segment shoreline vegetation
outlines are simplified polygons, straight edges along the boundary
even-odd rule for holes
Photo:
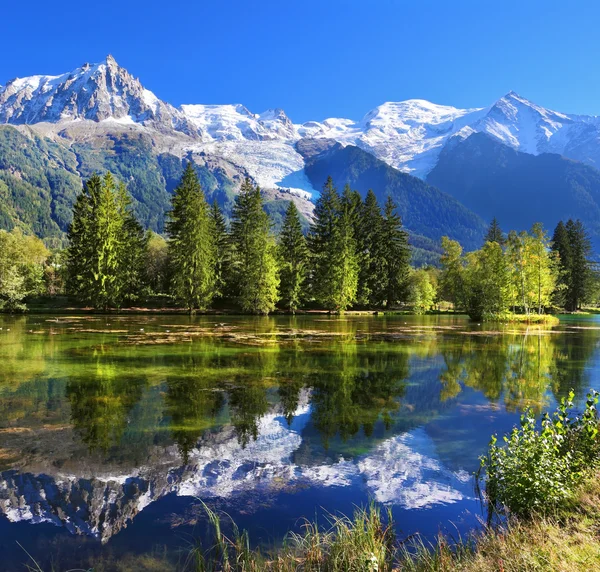
[[[145,231],[133,213],[132,200],[124,183],[116,180],[110,173],[90,177],[74,204],[67,248],[50,252],[39,238],[22,234],[21,230],[0,231],[0,311],[63,311],[67,308],[91,308],[99,312],[181,312],[182,307],[190,314],[207,312],[266,315],[273,313],[325,312],[332,314],[354,312],[430,314],[451,309],[468,315],[474,322],[555,323],[548,315],[560,309],[576,311],[599,300],[600,288],[599,274],[590,262],[591,248],[586,231],[580,221],[559,222],[551,239],[540,223],[528,231],[504,233],[494,218],[480,250],[464,253],[459,243],[444,236],[435,247],[440,254],[440,266],[412,267],[408,234],[390,197],[382,207],[371,190],[363,197],[347,185],[340,193],[329,176],[315,205],[314,218],[307,230],[293,201],[289,203],[280,231],[276,236],[260,189],[246,178],[235,198],[226,205],[208,204],[195,169],[189,162],[173,195],[164,236]],[[64,305],[64,295],[74,302]],[[45,295],[42,305],[35,300]]]
[[[31,314],[52,314],[69,316],[78,314],[111,315],[189,315],[188,309],[173,304],[171,300],[166,300],[162,303],[126,306],[116,309],[97,309],[90,306],[83,306],[65,297],[58,297],[53,299],[33,299],[28,302],[26,313]],[[293,312],[282,309],[277,309],[270,314],[274,316],[307,316],[322,315],[335,317],[368,316],[443,316],[468,317],[467,313],[451,310],[443,310],[433,309],[419,314],[411,309],[350,309],[340,313],[318,308],[300,308]],[[524,324],[528,325],[541,324],[554,326],[559,324],[560,320],[557,314],[518,314],[509,312],[497,316],[489,315],[485,323],[515,324]],[[248,315],[240,313],[238,309],[224,307],[207,309],[194,312],[198,316],[209,316],[214,315],[233,316]],[[561,312],[560,315],[592,315],[600,313],[600,310],[591,309],[575,312]]]

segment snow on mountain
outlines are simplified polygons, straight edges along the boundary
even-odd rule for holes
[[[143,86],[109,55],[104,62],[97,64],[85,64],[72,72],[56,76],[37,76],[13,79],[0,89],[0,122],[15,124],[34,124],[42,122],[58,123],[59,122],[89,120],[98,122],[110,120],[125,123],[149,124],[156,128],[171,128],[187,132],[189,129],[186,118],[182,112],[163,102]]]
[[[452,137],[465,137],[474,132],[485,132],[515,149],[534,154],[553,152],[600,167],[600,118],[594,116],[568,115],[543,108],[511,91],[489,107],[466,109],[434,104],[420,99],[385,103],[370,111],[360,120],[337,118],[294,124],[282,109],[272,109],[256,115],[242,105],[183,105],[178,109],[162,101],[108,56],[105,61],[94,65],[86,64],[72,72],[57,76],[34,76],[12,80],[0,89],[0,122],[15,124],[56,123],[56,134],[65,123],[88,121],[138,126],[164,133],[185,135],[178,148],[182,156],[191,151],[219,154],[243,168],[263,187],[289,189],[301,195],[316,193],[303,173],[303,158],[295,151],[295,145],[301,138],[326,138],[358,146],[402,171],[424,178],[436,164],[441,150]],[[169,152],[178,147],[170,141]]]
[[[0,473],[0,511],[12,522],[51,523],[68,529],[71,533],[91,536],[106,541],[122,529],[144,508],[168,494],[201,498],[234,499],[246,494],[258,497],[264,503],[271,497],[269,491],[281,491],[283,487],[305,486],[332,487],[354,485],[364,487],[377,501],[407,509],[423,508],[452,503],[471,498],[472,490],[471,477],[465,470],[452,471],[439,460],[434,443],[422,428],[384,440],[371,451],[354,459],[340,458],[334,461],[306,465],[294,463],[294,454],[302,444],[302,431],[310,419],[310,405],[302,403],[296,412],[291,427],[279,413],[269,413],[260,420],[257,438],[243,447],[233,431],[227,430],[202,441],[191,451],[187,467],[181,467],[176,451],[166,451],[160,466],[143,466],[124,474],[96,474],[91,479],[59,471],[52,475],[47,472],[41,474],[21,473],[13,470]],[[304,395],[301,402],[308,402]]]

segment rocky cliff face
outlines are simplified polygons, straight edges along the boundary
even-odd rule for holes
[[[160,130],[178,130],[188,134],[194,134],[196,129],[179,110],[163,102],[118,64],[112,56],[108,56],[105,61],[94,65],[87,63],[72,72],[58,76],[34,76],[11,80],[0,91],[0,122],[15,124],[34,124],[42,122],[57,122],[79,120],[89,120],[97,122],[109,120],[122,124],[137,123],[148,125]]]

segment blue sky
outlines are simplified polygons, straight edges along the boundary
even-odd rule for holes
[[[108,0],[97,3],[64,0],[59,4],[30,0],[27,4],[10,2],[2,8],[3,55],[0,59],[0,85],[14,77],[43,73],[58,75],[84,63],[100,61],[109,53],[162,99],[174,103],[242,103],[255,112],[281,106],[296,123],[336,116],[359,119],[370,109],[386,101],[420,98],[461,107],[485,106],[512,89],[541,105],[566,112],[600,114],[600,41],[599,36],[600,2],[539,0],[217,0],[212,1],[148,0]]]

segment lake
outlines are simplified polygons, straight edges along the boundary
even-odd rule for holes
[[[572,387],[580,401],[591,387],[599,389],[600,321],[595,317],[566,317],[554,328],[476,325],[459,316],[238,317],[208,316],[28,316],[0,318],[0,569],[13,570],[28,561],[27,551],[43,569],[53,564],[58,571],[97,564],[99,570],[160,569],[182,566],[191,546],[208,541],[209,528],[202,503],[229,516],[250,533],[252,542],[268,549],[280,543],[287,530],[300,530],[305,517],[326,525],[328,514],[351,514],[354,507],[374,502],[392,509],[399,539],[418,533],[431,540],[441,531],[455,537],[479,526],[483,513],[475,492],[473,475],[493,433],[508,432],[526,406],[538,413],[552,408]]]

